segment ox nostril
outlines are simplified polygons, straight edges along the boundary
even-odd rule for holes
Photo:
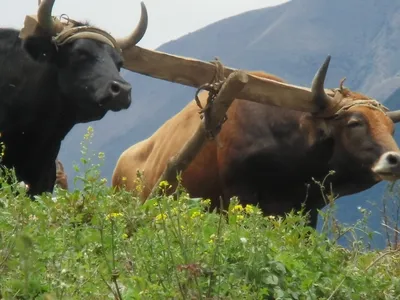
[[[399,157],[396,156],[392,154],[389,154],[386,159],[387,159],[387,162],[391,165],[397,165],[399,162]]]
[[[113,94],[115,94],[115,95],[120,93],[121,87],[120,89],[120,85],[119,83],[114,81],[114,82],[111,83],[110,89]]]
[[[383,154],[373,166],[372,171],[376,174],[383,180],[392,181],[400,179],[400,151],[391,151]]]

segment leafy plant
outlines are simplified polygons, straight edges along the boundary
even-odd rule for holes
[[[355,239],[353,248],[345,249],[336,243],[338,224],[319,233],[306,226],[306,217],[302,212],[289,214],[285,217],[263,216],[257,206],[242,206],[237,198],[232,198],[228,210],[222,214],[211,211],[209,199],[192,199],[181,186],[174,196],[167,196],[168,182],[160,183],[163,194],[142,204],[137,197],[125,191],[116,192],[106,184],[98,169],[104,159],[104,154],[91,154],[83,143],[81,166],[76,166],[77,172],[82,172],[74,179],[83,183],[83,189],[71,191],[55,190],[55,197],[45,194],[37,198],[36,202],[30,201],[15,181],[7,184],[2,178],[0,220],[0,298],[11,299],[238,299],[400,299],[400,250],[371,251],[365,246],[366,241]],[[363,213],[360,222],[346,229],[355,231],[362,227],[369,213]],[[84,142],[88,143],[93,132],[90,127]],[[11,189],[11,185],[19,190]]]

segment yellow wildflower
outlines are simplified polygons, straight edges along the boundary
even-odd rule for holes
[[[165,220],[167,217],[168,216],[164,213],[160,214],[158,214],[155,218],[156,222],[157,221]]]
[[[245,209],[246,213],[250,214],[254,213],[254,206],[253,206],[249,204],[248,203],[245,207]]]
[[[243,209],[242,205],[235,205],[232,209],[231,211],[234,213],[237,212],[239,213],[243,211]]]
[[[205,200],[201,200],[201,204],[205,206],[209,206],[211,204],[211,200],[209,199],[203,199]]]
[[[164,180],[165,181],[161,181],[159,185],[159,187],[164,188],[170,187],[169,186],[169,185],[168,181]]]
[[[243,215],[238,215],[236,219],[236,220],[240,222],[241,221],[245,218],[244,217]]]
[[[136,192],[141,193],[142,192],[142,188],[141,185],[136,185],[136,189],[135,187]]]
[[[122,233],[122,238],[125,239],[129,238],[128,237],[128,236],[125,232],[123,235]]]
[[[215,234],[211,234],[213,235],[210,235],[210,240],[208,242],[209,244],[213,244],[215,240],[217,237]]]
[[[191,218],[193,219],[197,217],[201,217],[205,214],[200,213],[199,211],[196,211],[192,213]]]
[[[217,237],[215,234],[211,234],[210,236],[210,240],[208,242],[209,244],[213,244],[215,241]]]
[[[124,215],[121,213],[111,213],[106,216],[106,220],[108,220],[112,218],[116,218]]]

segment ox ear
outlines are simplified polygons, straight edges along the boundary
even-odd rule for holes
[[[51,62],[55,57],[57,51],[56,47],[52,41],[51,37],[47,36],[32,36],[25,39],[22,44],[23,49],[27,52],[32,59],[39,62]]]
[[[332,129],[333,124],[329,120],[321,119],[323,118],[316,120],[314,124],[316,132],[317,138],[317,139],[322,140],[324,140],[332,137],[333,131],[333,127]]]

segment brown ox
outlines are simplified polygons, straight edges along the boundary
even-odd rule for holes
[[[235,99],[227,114],[227,118],[218,137],[223,147],[218,147],[216,142],[207,142],[182,175],[182,183],[192,197],[210,198],[214,207],[218,205],[218,197],[222,196],[226,205],[231,196],[238,196],[242,204],[258,204],[264,213],[270,215],[283,215],[293,209],[298,211],[304,202],[306,211],[310,211],[310,225],[315,228],[317,221],[317,209],[323,208],[326,204],[321,195],[320,187],[312,179],[322,181],[332,169],[336,174],[327,177],[325,185],[328,190],[332,184],[334,192],[342,196],[366,190],[382,180],[393,180],[400,177],[400,154],[399,149],[393,137],[394,123],[400,121],[399,112],[389,112],[375,100],[344,88],[336,89],[336,98],[331,97],[324,89],[324,82],[330,59],[329,56],[314,78],[311,91],[313,98],[321,108],[337,106],[335,113],[328,114],[325,108],[323,117],[307,113]],[[200,122],[197,105],[193,100],[177,114],[160,127],[151,137],[132,146],[123,152],[116,165],[112,179],[113,186],[119,188],[125,186],[129,190],[134,190],[137,170],[143,171],[145,188],[140,196],[145,199],[161,175],[169,159],[177,153],[198,127]],[[273,75],[252,71],[253,75],[282,82],[283,80]],[[204,106],[209,92],[204,92],[198,96]],[[289,93],[275,95],[284,102],[284,97],[290,97]]]
[[[56,161],[56,176],[55,185],[56,185],[63,189],[68,190],[68,181],[67,176],[64,169],[63,165],[57,158]]]

